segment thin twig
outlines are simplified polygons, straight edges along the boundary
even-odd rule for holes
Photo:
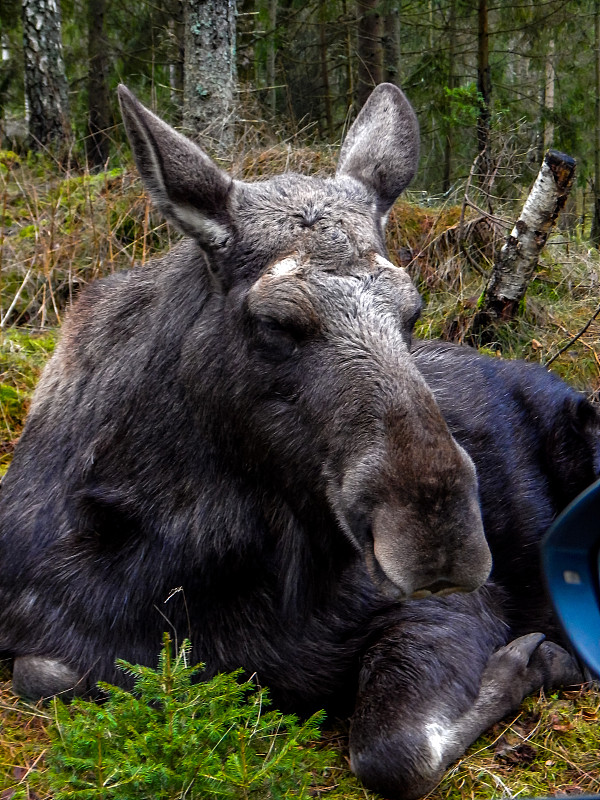
[[[9,317],[18,302],[22,292],[31,274],[33,267],[30,267],[28,270],[22,283],[12,301],[4,316],[0,322],[0,329],[4,328]]]
[[[463,202],[461,206],[461,210],[459,222],[458,235],[458,241],[459,247],[462,240],[463,228],[467,203],[469,202],[468,193],[481,155],[483,153],[477,155],[472,164],[465,188]]]
[[[592,316],[581,330],[573,337],[551,358],[543,365],[548,368],[556,359],[573,345],[588,329],[600,314],[600,305],[599,305]]]
[[[476,204],[468,198],[465,198],[465,204],[467,205],[477,212],[483,217],[504,228],[509,229],[513,227],[513,224],[504,218],[500,217],[482,209]]]

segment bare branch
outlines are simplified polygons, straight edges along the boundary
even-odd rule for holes
[[[581,338],[600,314],[600,305],[599,305],[592,316],[580,331],[574,336],[553,356],[549,360],[545,362],[544,366],[548,367],[561,355],[566,351],[580,338]]]

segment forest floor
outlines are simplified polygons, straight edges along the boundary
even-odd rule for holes
[[[0,475],[7,469],[21,430],[35,383],[58,338],[61,323],[71,301],[89,281],[168,248],[175,235],[155,217],[132,169],[116,169],[97,175],[63,174],[40,159],[23,162],[17,155],[0,150]],[[468,798],[540,797],[545,795],[600,793],[600,690],[591,684],[579,690],[555,692],[549,698],[542,693],[526,700],[518,713],[496,725],[451,768],[438,788],[429,796],[434,800]],[[469,321],[506,227],[497,221],[504,214],[508,226],[523,197],[488,216],[468,206],[432,206],[401,201],[394,208],[387,228],[391,259],[408,269],[427,302],[416,332],[423,338],[442,337],[469,342]],[[520,358],[545,364],[598,403],[600,399],[600,318],[596,316],[600,293],[600,260],[597,252],[573,232],[557,230],[545,250],[519,319],[497,331],[484,350],[499,357]],[[26,705],[12,696],[8,671],[0,672],[0,800],[50,797],[44,777],[53,719],[48,707]],[[239,176],[258,177],[288,168],[312,173],[331,170],[332,153],[277,148],[245,156],[232,166]],[[327,733],[324,741],[332,750],[332,767],[314,781],[313,796],[333,798],[373,798],[351,777],[345,754],[343,733]]]

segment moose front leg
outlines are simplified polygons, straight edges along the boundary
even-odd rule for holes
[[[561,646],[545,641],[543,633],[531,633],[511,641],[509,627],[495,610],[499,605],[493,586],[471,594],[409,602],[398,612],[398,616],[367,652],[363,660],[356,708],[351,721],[350,750],[352,768],[365,785],[391,799],[406,800],[421,797],[435,786],[448,766],[485,730],[519,706],[524,697],[538,689],[579,683],[584,679],[574,659]]]

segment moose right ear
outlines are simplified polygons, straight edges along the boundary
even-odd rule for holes
[[[419,128],[417,119],[412,107],[400,89],[393,84],[383,83],[375,88],[352,125],[342,145],[336,175],[347,175],[361,182],[375,193],[380,211],[385,214],[406,186],[410,183],[417,169],[419,156]]]
[[[227,209],[228,197],[234,181],[224,172],[194,143],[176,131],[141,104],[124,85],[119,85],[118,94],[124,123],[138,170],[144,183],[156,205],[166,218],[184,233],[194,238],[204,247],[222,246],[229,238],[231,226]]]

